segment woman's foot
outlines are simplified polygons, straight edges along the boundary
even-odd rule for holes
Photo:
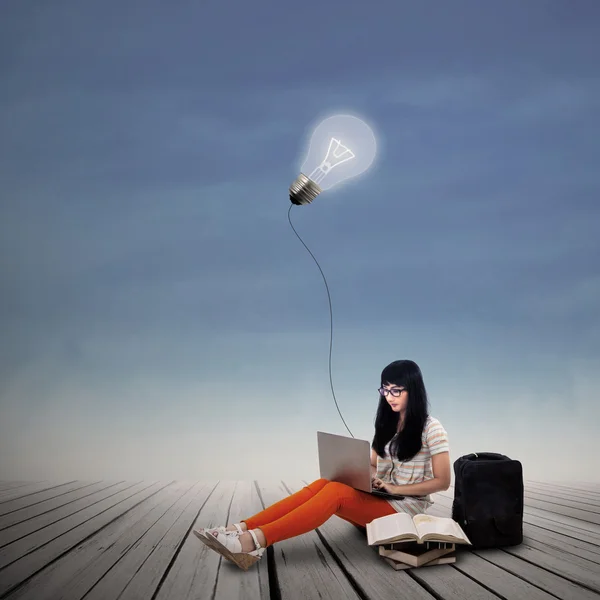
[[[266,538],[260,529],[255,529],[241,534],[234,532],[223,533],[223,532],[206,533],[199,537],[206,545],[243,569],[246,570],[261,558],[265,551],[266,547]]]
[[[200,534],[201,535],[205,533],[218,533],[235,534],[240,535],[247,531],[247,527],[245,523],[237,523],[227,526],[228,527],[223,526],[208,528],[200,528],[194,531],[197,535]]]
[[[257,549],[257,547],[252,536],[250,532],[246,532],[238,536],[241,544],[242,552],[251,552]],[[263,533],[260,529],[253,530],[255,534],[260,547],[265,548],[266,546],[266,539]]]
[[[224,531],[227,532],[239,531],[240,529],[244,532],[248,531],[246,524],[243,522],[241,523],[233,524],[226,527],[225,527]]]

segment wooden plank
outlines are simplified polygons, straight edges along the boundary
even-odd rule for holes
[[[564,498],[550,492],[544,493],[528,491],[524,494],[526,504],[528,504],[530,499],[540,501],[547,502],[558,507],[573,508],[598,515],[600,515],[600,504],[597,506],[593,504],[587,503],[583,500],[578,500],[571,498]]]
[[[235,597],[242,594],[248,594],[243,597],[255,600],[270,600],[270,592],[266,556],[247,572],[242,571],[202,543],[192,533],[185,537],[173,563],[159,587],[155,600],[196,600],[200,598],[223,598],[223,591],[217,593],[219,582],[222,590],[232,583],[222,581],[223,573],[229,573],[235,578],[233,584],[239,587],[233,592]],[[257,492],[248,491],[248,484],[242,487],[231,482],[220,482],[201,506],[199,514],[192,528],[225,525],[237,522],[246,515],[246,510],[252,514],[262,509]],[[240,502],[250,492],[250,502],[243,505],[243,514]]]
[[[56,490],[59,494],[61,489],[75,482],[75,480],[59,483],[57,482],[33,482],[29,484],[0,492],[0,515],[5,514],[5,503],[12,501],[14,499],[41,493],[47,490]]]
[[[434,593],[445,600],[462,600],[465,598],[497,598],[497,595],[483,587],[476,579],[467,576],[457,568],[457,563],[451,565],[444,565],[410,570],[412,577],[417,581],[421,583]],[[459,553],[458,562],[462,561],[462,554]]]
[[[82,597],[127,553],[149,528],[174,502],[182,493],[182,485],[172,484],[161,489],[96,533],[51,564],[41,570],[15,591],[9,595],[10,600],[74,600]]]
[[[88,577],[79,578],[75,588],[71,588],[65,598],[77,600],[85,596],[86,600],[113,598],[121,599],[135,597],[151,599],[177,548],[181,543],[195,517],[199,507],[193,504],[193,499],[206,487],[201,484],[173,484],[169,506],[162,506],[160,511],[156,511],[144,521],[144,531],[134,540],[128,532],[127,537],[131,542],[126,552],[120,551],[118,561],[114,561],[114,553],[111,548],[113,566],[107,570],[101,579],[91,586]]]
[[[494,600],[498,597],[448,565],[440,565],[426,568],[411,569],[407,575],[411,577],[423,587],[418,588],[423,592],[429,590],[447,600],[463,600],[467,597],[476,600]],[[357,531],[362,539],[362,552],[370,556],[375,555],[376,560],[380,562],[385,569],[392,570],[381,558],[376,548],[369,547],[365,535]],[[371,599],[373,593],[365,582],[357,581]],[[340,554],[338,558],[345,565],[344,559],[348,557],[346,551],[339,547]],[[356,529],[350,524],[336,517],[334,520],[344,526],[348,525],[351,529]],[[303,484],[289,484],[285,482],[291,490],[299,489]],[[359,565],[362,557],[356,556],[355,564]],[[318,531],[322,531],[325,527],[321,527]],[[335,542],[331,541],[332,547]]]
[[[600,555],[596,554],[591,554],[587,556],[583,556],[584,551],[576,547],[550,540],[553,543],[548,543],[548,538],[542,540],[536,539],[525,533],[523,540],[523,544],[527,546],[546,553],[557,558],[569,560],[585,568],[593,570],[600,570]],[[589,556],[593,557],[591,560]]]
[[[32,482],[26,481],[3,481],[1,482],[0,483],[0,491],[6,491],[12,489],[19,488],[17,487],[22,487],[31,483]]]
[[[38,505],[50,499],[58,498],[74,490],[79,489],[93,484],[93,482],[74,481],[56,488],[52,488],[44,491],[7,501],[1,505],[1,513],[0,520],[5,516],[11,514],[17,510]],[[107,486],[110,483],[105,482]]]
[[[572,482],[576,485],[586,486],[593,490],[598,491],[600,494],[600,481],[594,481],[596,482],[589,481],[583,482],[580,481],[576,482]]]
[[[216,585],[220,566],[223,559],[216,553],[200,542],[193,533],[185,538],[173,563],[159,587],[156,600],[189,600],[201,598],[209,598]],[[199,507],[199,514],[192,528],[199,527],[209,527],[226,524],[235,487],[233,482],[219,483],[211,488],[206,499]]]
[[[239,598],[270,599],[267,558],[275,559],[278,543],[248,572],[242,571],[200,543],[185,525],[194,521],[194,505],[207,517],[211,498],[215,500],[214,520],[203,524],[213,525],[237,522],[262,508],[257,490],[248,481],[218,498],[214,490],[190,491],[186,498],[176,484],[163,489],[163,495],[139,492],[127,512],[112,505],[90,514],[73,531],[69,516],[46,542],[38,544],[29,554],[0,570],[0,596],[9,600],[70,600],[93,599],[96,587],[106,593],[98,597],[110,600],[124,590],[121,600],[151,598],[157,585],[159,589],[157,600],[211,597],[214,589],[215,600]],[[593,600],[600,592],[600,575],[599,571],[600,537],[595,524],[565,515],[527,506],[524,520],[525,544],[512,548],[461,552],[456,564],[396,572],[382,561],[374,549],[367,546],[364,534],[335,516],[314,533],[325,557],[334,564],[352,590],[359,589],[362,598],[388,600],[393,589],[395,597],[459,599],[468,598],[526,597],[530,600],[553,597],[574,600]],[[58,498],[73,497],[74,491],[63,490],[32,503],[28,495],[19,495],[37,517],[52,514],[51,502],[58,511],[63,505]],[[452,495],[436,495],[430,513],[449,515]],[[20,539],[26,540],[60,524],[55,522]],[[305,485],[300,482],[281,492],[289,493]],[[116,573],[117,587],[109,585],[111,573]],[[333,571],[328,571],[328,581],[332,588]],[[12,584],[6,589],[5,581],[7,574]],[[309,553],[319,556],[314,544]],[[388,574],[387,585],[378,584]],[[14,526],[19,526],[28,521],[21,519]],[[20,573],[14,570],[20,562]],[[521,583],[532,586],[533,592]],[[128,535],[135,528],[136,535]]]
[[[534,540],[554,548],[558,548],[576,556],[580,556],[592,562],[596,562],[600,563],[600,546],[594,545],[587,542],[539,527],[528,523],[523,523],[524,534],[529,541]]]
[[[588,542],[590,537],[596,540],[600,540],[600,526],[571,516],[564,515],[535,507],[526,505],[523,512],[527,515],[533,515],[542,517],[548,521],[562,524],[570,526],[574,529],[576,529],[587,536]]]
[[[462,553],[457,553],[457,562],[451,565],[440,565],[423,568],[410,569],[410,571],[415,580],[419,582],[444,600],[464,600],[465,598],[481,600],[487,599],[492,600],[497,600],[498,596],[484,587],[478,582],[468,577],[456,566],[459,561],[462,561]]]
[[[522,598],[548,600],[555,597],[542,590],[537,589],[533,582],[529,581],[527,577],[522,577],[516,573],[507,571],[493,560],[493,555],[486,554],[487,550],[476,551],[465,547],[459,547],[457,551],[457,562],[452,565],[465,576],[473,578],[483,586],[501,597],[508,598]],[[428,510],[429,514],[445,517],[449,516],[449,508],[441,506],[437,503]],[[519,570],[522,571],[529,566],[524,563]]]
[[[456,564],[457,568],[468,576],[472,577],[503,598],[527,598],[527,600],[547,600],[559,598],[569,598],[569,600],[593,600],[594,596],[554,575],[523,561],[509,563],[503,558],[498,559],[498,555],[502,554],[500,550],[481,550],[483,551],[461,552]],[[562,591],[567,591],[569,595],[562,595]]]
[[[302,535],[278,542],[272,546],[274,562],[282,600],[301,598],[318,598],[324,600],[336,600],[340,598],[360,599],[342,570],[328,551],[315,531],[311,531]],[[282,482],[269,484],[258,482],[260,494],[264,505],[268,507],[291,494]]]
[[[268,600],[272,597],[268,571],[269,555],[272,553],[267,550],[260,561],[253,566],[246,572],[223,558],[212,600]],[[264,509],[258,490],[256,482],[245,481],[237,483],[232,500],[227,524],[234,524]]]
[[[154,514],[151,519],[145,519],[145,530],[135,542],[91,589],[81,590],[84,594],[69,594],[64,598],[78,600],[85,595],[86,600],[104,600],[108,598],[118,598],[122,600],[136,598],[146,599],[151,598],[176,551],[191,528],[201,506],[194,501],[205,499],[208,494],[206,486],[200,483],[188,483],[183,485],[178,484],[170,506],[165,507],[159,514]]]
[[[24,540],[29,547],[28,554],[12,562],[1,571],[0,586],[0,595],[6,593],[70,550],[107,525],[167,485],[163,483],[140,482],[72,516],[67,525],[59,522],[29,536]],[[21,544],[20,540],[14,544]]]
[[[589,480],[587,481],[574,481],[573,483],[581,485],[586,485],[594,487],[596,489],[600,490],[600,480],[595,481],[591,481]]]
[[[368,546],[365,533],[337,516],[333,516],[318,529],[320,539],[331,554],[336,556],[343,571],[356,588],[360,589],[362,594],[370,600],[388,600],[393,596],[395,600],[433,600],[434,596],[417,582],[408,571],[396,571],[382,560],[376,548]],[[302,488],[307,482],[284,481],[291,494]],[[426,567],[432,569],[438,567]],[[443,567],[448,565],[439,565]]]
[[[592,510],[596,512],[600,512],[600,499],[592,499],[575,494],[576,495],[569,495],[566,491],[558,490],[554,490],[547,488],[533,488],[526,488],[525,497],[529,494],[534,494],[545,499],[553,500],[559,503],[566,501],[576,502],[578,506],[583,509]]]
[[[197,546],[199,541],[192,533],[193,526],[200,512],[208,497],[214,489],[214,485],[199,484],[188,494],[189,502],[181,502],[181,506],[171,511],[170,520],[171,524],[160,540],[160,544],[144,563],[142,567],[134,571],[135,565],[122,565],[129,571],[134,573],[118,600],[145,600],[152,597],[185,542],[192,537]],[[201,552],[202,548],[197,548],[197,553]],[[164,529],[168,522],[162,524]],[[215,582],[218,574],[215,571]],[[91,595],[90,600],[95,596]],[[99,598],[104,599],[100,594]]]
[[[32,503],[26,498],[17,499],[12,501],[13,505],[13,510],[0,517],[0,531],[12,526],[37,517],[66,505],[73,501],[83,497],[89,496],[98,491],[116,485],[101,481],[96,483],[86,484],[79,482],[72,484],[65,492],[41,501]]]
[[[19,488],[31,488],[37,485],[44,484],[48,485],[48,482],[44,481],[28,481],[20,485],[12,486],[8,486],[4,489],[0,491],[0,503],[2,498],[7,495]]]
[[[562,494],[574,498],[581,499],[586,502],[596,504],[600,499],[600,495],[593,492],[562,486],[546,484],[544,485],[535,483],[537,484],[532,484],[525,487],[525,491],[549,492],[555,494]]]
[[[42,514],[29,520],[16,524],[0,531],[0,569],[49,540],[49,536],[61,535],[64,528],[72,527],[70,517],[76,519],[80,512],[92,509],[96,504],[100,505],[105,500],[132,486],[130,483],[121,483],[96,490],[92,495],[87,495],[47,513]],[[40,532],[37,537],[33,536],[36,532]]]
[[[530,524],[525,515],[523,523],[523,531],[528,543],[537,548],[537,542],[546,546],[546,550],[551,552],[554,549],[567,552],[575,556],[584,558],[595,563],[600,557],[600,546],[582,540],[577,537],[570,537],[560,533],[534,525]],[[440,516],[444,516],[451,517],[451,500],[439,494],[435,494],[433,499],[441,510]]]
[[[547,519],[548,521],[552,521],[576,528],[585,534],[590,534],[585,538],[589,540],[590,535],[595,539],[600,539],[600,525],[588,521],[584,521],[579,518],[547,510],[548,509],[531,506],[531,501],[525,504],[523,512],[527,515],[533,515]],[[449,498],[452,502],[453,494],[448,490],[437,494],[438,497],[442,497]]]
[[[600,592],[600,571],[596,568],[590,570],[571,560],[571,558],[566,554],[559,558],[548,553],[532,548],[523,543],[521,546],[506,548],[506,552],[539,566],[564,578],[594,591]]]
[[[560,487],[564,487],[572,490],[576,490],[588,493],[596,494],[600,494],[600,484],[596,483],[586,482],[566,482],[554,481],[551,480],[543,482],[536,481],[536,483],[555,486]]]
[[[554,495],[554,496],[569,499],[580,499],[582,503],[589,504],[596,506],[600,506],[600,494],[596,494],[575,489],[558,486],[535,484],[528,484],[525,488],[526,491],[534,491],[538,493],[542,493]]]
[[[595,560],[595,556],[600,555],[600,538],[592,538],[592,542],[587,541],[582,538],[581,530],[565,526],[564,528],[560,525],[543,519],[525,514],[523,517],[523,533],[531,538],[547,544],[561,548],[572,548],[575,554],[580,555],[584,555],[591,560]],[[443,506],[444,516],[452,517],[452,501],[448,498],[440,494],[434,494],[434,500],[438,506]],[[563,531],[561,532],[554,528],[558,526]]]
[[[481,551],[481,557],[522,579],[552,594],[556,597],[572,600],[598,600],[598,595],[567,580],[552,572],[518,558],[499,549]]]
[[[525,487],[524,497],[526,507],[538,508],[563,515],[573,517],[596,525],[600,525],[600,512],[593,504],[589,506],[578,501],[576,497],[571,498],[570,501],[558,501],[557,497],[550,495],[541,497],[539,493]],[[451,488],[443,494],[453,497],[455,489]]]
[[[548,520],[547,518],[525,513],[524,518],[524,522],[535,526],[545,530],[557,533],[569,538],[583,542],[589,546],[599,547],[600,543],[600,536],[570,525],[566,525],[555,521]]]
[[[600,592],[600,570],[594,562],[587,561],[579,556],[570,555],[563,552],[559,554],[550,553],[548,548],[540,549],[534,548],[524,540],[523,544],[517,546],[502,548],[502,551],[522,559],[526,562],[547,570],[575,584]],[[429,512],[443,516],[448,516],[449,507],[438,507],[435,512],[432,507]],[[488,550],[471,550],[478,556],[489,559],[491,555]]]
[[[472,576],[503,597],[511,598],[515,597],[530,597],[528,585],[532,585],[546,593],[551,593],[552,597],[567,598],[574,600],[597,600],[597,595],[557,575],[510,554],[503,549],[487,549],[483,550],[461,549],[458,554],[456,568],[463,570],[466,575]],[[447,508],[435,504],[428,512],[433,515],[448,516]],[[498,568],[522,580],[526,585],[514,581],[510,582],[506,581],[504,575],[493,567]],[[481,560],[491,563],[492,567],[488,567]],[[532,592],[537,598],[540,591]],[[481,579],[477,576],[480,571]]]

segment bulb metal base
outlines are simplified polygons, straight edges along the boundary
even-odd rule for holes
[[[298,205],[303,205],[311,203],[322,191],[321,187],[316,183],[305,175],[301,173],[289,188],[290,199],[293,204]]]

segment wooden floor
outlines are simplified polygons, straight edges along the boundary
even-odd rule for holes
[[[523,545],[506,549],[460,552],[456,563],[396,572],[380,558],[360,530],[334,516],[316,531],[273,545],[260,562],[244,572],[206,547],[191,532],[193,527],[231,523],[256,512],[304,486],[306,482],[147,482],[0,482],[0,599],[66,600],[267,599],[327,599],[420,600],[431,599],[600,600],[600,484],[568,484],[527,482]],[[430,513],[449,517],[453,490],[433,496],[436,502]]]

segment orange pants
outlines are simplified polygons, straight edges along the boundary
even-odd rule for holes
[[[325,523],[331,516],[336,515],[358,527],[364,527],[374,519],[396,513],[395,509],[384,499],[355,489],[347,485],[321,478],[317,480],[293,494],[279,501],[251,517],[242,521],[246,523],[248,530],[258,528],[264,533],[268,546],[313,530]]]

